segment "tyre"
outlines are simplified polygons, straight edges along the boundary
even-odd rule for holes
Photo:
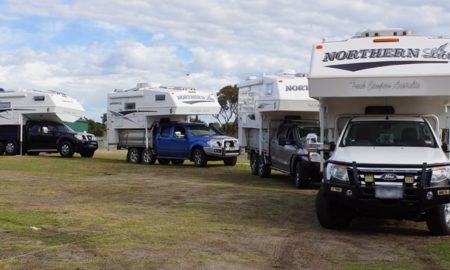
[[[250,156],[250,164],[251,174],[254,175],[258,175],[259,159],[259,157],[257,153],[256,152],[252,152]]]
[[[141,160],[143,164],[154,165],[156,161],[156,157],[151,149],[143,149],[141,155]]]
[[[17,155],[19,152],[18,144],[14,141],[7,141],[4,146],[6,155]]]
[[[327,200],[324,195],[322,188],[318,192],[316,199],[316,215],[321,226],[328,229],[343,229],[347,228],[350,224],[353,218],[353,214],[350,210],[343,207],[339,205]]]
[[[195,148],[193,152],[193,157],[194,165],[198,167],[203,167],[207,165],[207,159],[206,155],[203,150],[204,149],[199,148]]]
[[[127,160],[131,163],[135,164],[140,163],[141,159],[141,150],[138,148],[132,147],[134,148],[129,148],[128,151],[127,156]]]
[[[294,183],[296,188],[305,188],[307,187],[309,183],[307,174],[306,170],[307,169],[303,167],[302,164],[301,160],[297,161],[296,160],[294,173],[293,175]]]
[[[5,151],[4,143],[2,142],[0,142],[0,155],[1,157],[4,153]]]
[[[171,162],[173,165],[182,165],[184,162],[184,160],[182,159],[172,159]]]
[[[258,169],[258,175],[263,178],[269,178],[271,175],[271,169],[270,165],[266,164],[265,165],[264,159],[264,155],[260,155],[262,156],[259,156]]]
[[[158,159],[159,164],[163,165],[167,165],[171,162],[170,161],[169,159],[160,159],[162,158]]]
[[[438,207],[433,209],[426,212],[426,220],[427,226],[431,234],[435,236],[439,236],[450,235],[450,203],[446,204],[444,204]]]
[[[237,162],[237,157],[228,157],[230,158],[225,158],[224,161],[224,165],[227,166],[235,166]]]
[[[88,151],[81,151],[80,153],[81,157],[85,158],[89,158],[93,157],[93,156],[95,152],[96,151],[90,150],[86,150]]]
[[[72,143],[69,141],[62,141],[59,146],[59,152],[62,157],[66,158],[73,157],[74,152],[74,148]]]

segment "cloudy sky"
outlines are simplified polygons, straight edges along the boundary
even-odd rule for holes
[[[450,2],[443,0],[374,0],[370,1],[350,0],[282,0],[276,1],[266,0],[89,0],[0,0],[0,87],[7,89],[49,89],[60,90],[80,100],[87,112],[87,116],[99,121],[102,113],[106,111],[106,94],[116,88],[132,88],[138,82],[157,82],[167,85],[189,86],[216,92],[225,85],[234,84],[250,75],[275,72],[282,69],[294,69],[299,72],[308,72],[310,53],[313,44],[324,39],[343,39],[365,29],[404,28],[413,30],[420,34],[450,36]]]

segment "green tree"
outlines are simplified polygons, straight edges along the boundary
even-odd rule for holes
[[[101,137],[105,134],[106,130],[106,125],[93,121],[95,120],[90,119],[86,119],[86,120],[88,124],[88,133],[91,133],[95,135],[96,136]]]
[[[213,116],[217,120],[221,127],[221,129],[225,134],[235,136],[237,133],[237,121],[238,99],[238,89],[236,85],[229,85],[222,88],[217,94],[219,104],[221,108],[219,114]]]

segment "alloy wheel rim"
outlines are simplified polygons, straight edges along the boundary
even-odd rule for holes
[[[137,159],[137,152],[136,151],[132,151],[131,154],[131,159],[132,161],[136,161]]]
[[[194,156],[195,162],[196,164],[200,164],[200,157],[201,159],[200,154],[197,150]]]
[[[61,148],[61,149],[63,153],[64,154],[68,154],[69,150],[69,146],[67,144],[63,144]]]
[[[149,162],[150,160],[149,153],[146,151],[145,150],[143,157],[144,162]]]
[[[13,152],[15,147],[14,148],[14,144],[10,143],[9,142],[6,146],[6,150],[8,153],[12,153]]]

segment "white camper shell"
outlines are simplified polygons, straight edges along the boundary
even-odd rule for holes
[[[24,120],[38,120],[49,121],[70,122],[74,122],[84,116],[84,110],[81,104],[73,98],[63,93],[55,91],[21,90],[8,90],[0,89],[0,125],[11,125],[23,123]]]
[[[309,97],[308,90],[308,81],[306,75],[298,74],[293,71],[285,71],[275,75],[264,75],[260,77],[253,76],[238,84],[239,92],[239,102],[238,106],[239,142],[246,150],[250,160],[252,173],[265,177],[269,177],[271,168],[291,174],[294,174],[296,159],[306,158],[307,162],[311,162],[308,150],[300,144],[300,140],[317,141],[317,134],[311,134],[303,138],[298,138],[299,144],[282,142],[283,146],[277,143],[280,136],[284,142],[287,133],[292,135],[294,129],[301,127],[318,127],[319,107],[317,101]],[[311,160],[318,164],[318,154]]]
[[[323,226],[331,228],[342,228],[351,221],[352,214],[368,214],[365,207],[372,207],[372,214],[387,217],[421,220],[425,219],[432,234],[450,234],[449,192],[450,163],[441,146],[448,141],[442,137],[442,131],[449,128],[450,84],[450,39],[415,35],[410,31],[394,29],[390,30],[361,32],[348,40],[325,42],[314,45],[309,80],[310,96],[320,101],[321,135],[325,142],[335,143],[335,148],[325,166],[323,184],[318,196],[317,209],[319,220]]]
[[[207,115],[218,114],[220,110],[220,106],[214,94],[186,87],[170,87],[152,83],[138,83],[136,87],[128,90],[116,90],[108,94],[107,103],[107,136],[109,145],[118,145],[120,140],[120,136],[124,136],[134,129],[138,134],[133,135],[141,141],[147,149],[151,140],[148,130],[153,124],[163,118],[173,121],[189,121],[189,115]]]

